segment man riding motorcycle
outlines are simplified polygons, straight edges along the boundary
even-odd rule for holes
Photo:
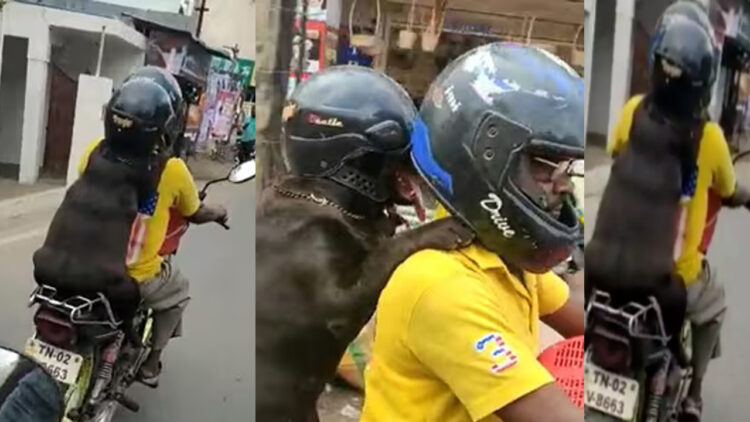
[[[411,135],[413,162],[442,205],[437,214],[457,216],[475,231],[478,241],[465,248],[450,252],[427,250],[414,254],[395,270],[379,301],[376,316],[373,356],[367,371],[362,422],[436,420],[451,422],[502,420],[508,422],[581,422],[583,414],[554,383],[552,375],[536,360],[540,319],[568,338],[583,334],[583,308],[569,300],[569,286],[550,270],[569,256],[582,236],[577,212],[569,198],[573,189],[569,175],[573,163],[584,155],[583,110],[583,81],[565,62],[541,49],[497,42],[472,50],[448,66],[434,82],[423,104]]]
[[[708,120],[707,110],[718,65],[718,57],[712,28],[705,10],[695,2],[680,1],[669,7],[664,13],[657,27],[649,59],[651,68],[651,95],[655,105],[670,119],[676,122],[691,119],[703,120],[697,155],[690,163],[688,174],[683,176],[683,193],[685,201],[680,212],[679,225],[675,247],[675,270],[687,287],[687,302],[686,315],[692,324],[693,350],[692,362],[693,377],[688,396],[684,403],[683,413],[694,420],[700,420],[702,410],[701,387],[710,359],[718,356],[718,339],[726,307],[723,288],[705,257],[705,245],[701,245],[707,224],[709,195],[719,195],[725,207],[750,207],[750,193],[737,183],[728,146],[720,125]],[[637,95],[626,103],[607,148],[608,153],[616,158],[626,146],[633,130],[634,114],[646,96]]]
[[[110,272],[127,271],[125,285],[136,285],[143,305],[154,310],[153,351],[142,365],[139,378],[145,384],[156,388],[161,370],[160,357],[170,338],[180,335],[182,315],[189,299],[188,281],[171,262],[163,259],[158,253],[166,236],[171,207],[175,209],[192,223],[227,222],[227,211],[219,206],[208,206],[201,203],[194,181],[185,163],[181,159],[173,157],[173,147],[183,133],[185,125],[184,101],[178,83],[172,75],[162,69],[148,66],[130,75],[113,95],[106,108],[105,123],[105,138],[90,143],[79,164],[80,182],[74,188],[87,190],[90,194],[72,195],[70,190],[51,225],[45,245],[34,255],[35,275],[40,284],[60,285],[68,280],[67,290],[79,292],[82,281],[70,276],[75,273],[87,274],[86,291],[104,290],[105,283],[110,280]],[[93,239],[86,226],[96,226],[114,221],[127,224],[128,239],[116,239],[122,244],[110,245],[117,255],[105,265],[85,256],[86,244]],[[133,172],[137,180],[137,202],[130,213],[129,197],[125,195],[114,202],[109,197],[119,190],[117,184],[98,189],[84,186],[91,177],[90,172],[100,172],[96,179],[109,178],[108,172]],[[105,228],[93,235],[101,239],[111,237],[113,232]],[[117,300],[117,292],[107,291],[110,300]],[[71,249],[71,241],[80,247]],[[132,183],[131,179],[125,179],[122,184]],[[67,236],[65,241],[55,240]],[[81,240],[69,239],[84,236]]]

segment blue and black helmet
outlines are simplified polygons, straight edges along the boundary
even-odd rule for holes
[[[412,133],[412,155],[415,166],[437,195],[438,199],[452,214],[461,218],[474,229],[481,244],[515,266],[534,272],[545,272],[566,259],[583,235],[573,202],[565,201],[558,213],[550,213],[539,192],[530,192],[523,182],[525,157],[543,157],[552,162],[584,159],[584,86],[582,78],[558,57],[538,48],[502,43],[493,43],[471,50],[450,64],[434,82],[423,102]]]

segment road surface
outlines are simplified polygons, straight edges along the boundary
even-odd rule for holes
[[[207,202],[226,204],[230,215],[230,232],[214,224],[198,227],[191,227],[176,258],[181,271],[190,279],[192,300],[186,311],[183,338],[173,340],[165,351],[164,372],[157,391],[136,383],[129,394],[141,404],[141,411],[135,415],[122,408],[115,422],[164,422],[173,421],[196,422],[233,422],[254,420],[254,293],[255,231],[254,224],[255,190],[253,181],[242,185],[221,184],[210,188]],[[26,306],[28,295],[33,288],[31,260],[32,253],[40,246],[54,210],[45,210],[0,222],[0,316],[0,343],[21,350],[26,339],[32,332],[31,313]]]
[[[709,254],[709,259],[717,272],[718,278],[725,287],[727,297],[728,309],[722,333],[722,356],[711,363],[703,388],[704,408],[703,420],[721,422],[745,422],[750,420],[750,403],[747,399],[747,387],[750,376],[750,331],[748,324],[750,320],[750,249],[750,213],[744,209],[738,210],[723,210],[720,215],[718,225]],[[591,235],[600,199],[598,195],[586,196],[587,210],[587,238]],[[750,186],[750,163],[744,162],[737,165],[738,180],[746,186]],[[587,186],[604,185],[599,183],[589,183],[589,177],[594,173],[587,170]]]

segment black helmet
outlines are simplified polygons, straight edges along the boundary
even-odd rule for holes
[[[291,110],[284,126],[285,138],[284,149],[285,159],[293,174],[302,176],[327,178],[351,189],[376,203],[384,203],[391,198],[391,165],[408,157],[409,137],[416,110],[406,91],[384,74],[366,68],[354,66],[337,66],[323,70],[301,84],[293,91],[287,110]]]
[[[651,78],[651,89],[656,103],[671,112],[686,116],[700,116],[709,105],[712,87],[717,77],[719,53],[711,24],[706,11],[701,5],[691,1],[680,1],[667,8],[657,24],[651,43],[649,57],[649,67]]]
[[[166,71],[158,67],[148,66],[137,71],[128,77],[114,94],[107,106],[105,120],[105,140],[110,149],[117,154],[129,157],[146,157],[158,151],[167,151],[182,135],[185,125],[185,106],[179,86],[174,77]]]
[[[493,43],[471,50],[449,65],[437,78],[424,101],[412,135],[412,155],[415,165],[437,195],[440,202],[474,229],[480,242],[508,262],[527,271],[544,272],[566,259],[583,234],[573,204],[565,200],[557,217],[547,211],[544,199],[527,189],[526,157],[543,157],[549,161],[582,159],[584,154],[584,81],[562,60],[544,50],[506,43]]]

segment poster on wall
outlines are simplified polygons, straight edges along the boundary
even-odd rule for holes
[[[234,129],[235,112],[243,97],[245,76],[239,63],[219,57],[214,57],[211,64],[211,70],[208,78],[206,91],[202,100],[202,112],[200,128],[196,142],[198,150],[208,150],[216,140],[228,140]]]

